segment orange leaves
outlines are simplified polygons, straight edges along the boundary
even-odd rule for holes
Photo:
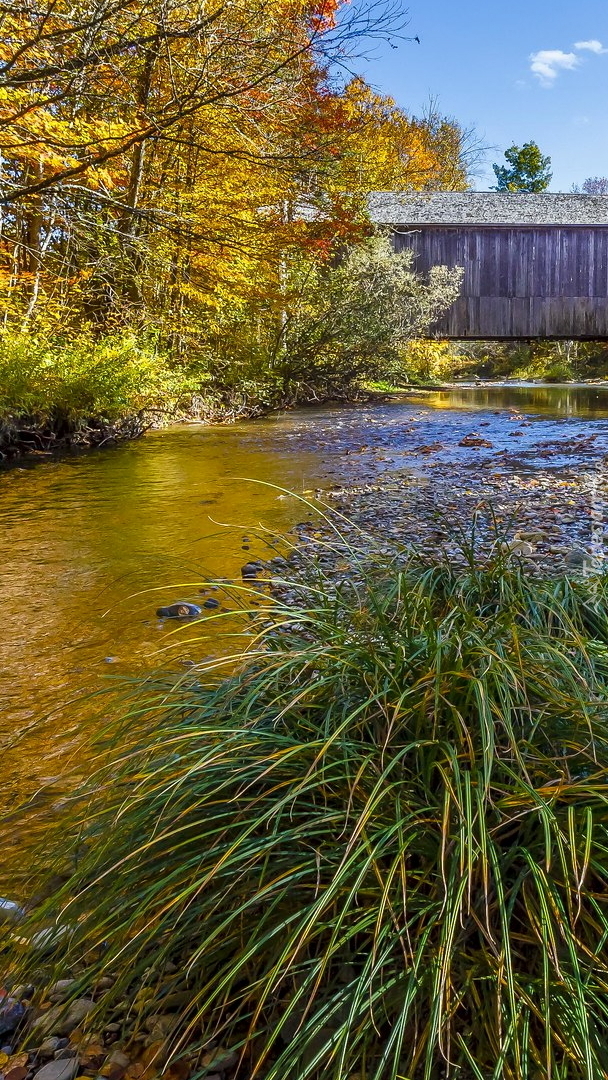
[[[3,271],[15,310],[32,312],[36,304],[63,306],[69,317],[105,327],[131,319],[216,330],[223,312],[255,310],[260,319],[274,319],[283,309],[290,267],[326,262],[341,247],[368,235],[364,193],[373,188],[421,187],[444,182],[445,160],[457,158],[457,141],[449,144],[450,128],[432,130],[356,79],[339,91],[330,82],[322,55],[323,34],[338,40],[344,21],[336,18],[342,0],[239,0],[202,6],[194,0],[131,0],[91,8],[87,0],[25,0],[5,21],[0,53],[0,143],[4,164]]]
[[[326,125],[333,124],[343,129],[339,174],[339,181],[345,190],[356,191],[383,190],[412,190],[449,188],[466,185],[466,171],[460,159],[460,129],[452,122],[446,120],[440,133],[429,120],[410,117],[390,97],[377,94],[360,78],[353,78],[336,101],[322,101],[321,106]],[[449,147],[445,135],[453,136]]]

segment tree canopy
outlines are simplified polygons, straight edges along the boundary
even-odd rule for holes
[[[552,178],[550,157],[543,155],[535,142],[528,142],[520,147],[514,145],[507,149],[504,155],[508,164],[504,165],[493,164],[493,169],[498,182],[493,190],[508,192],[516,192],[537,193],[545,191],[549,186]]]
[[[340,246],[367,234],[364,193],[376,187],[403,190],[467,187],[466,136],[458,124],[435,113],[418,120],[358,79],[336,86],[335,70],[360,37],[395,31],[395,15],[390,6],[372,6],[361,12],[333,0],[243,0],[202,7],[191,0],[27,0],[5,12],[0,58],[0,206],[0,280],[5,325],[94,326],[100,332],[126,325],[150,327],[184,351],[203,338],[211,348],[237,313],[247,329],[280,316],[293,262],[323,263]]]
[[[586,178],[581,185],[573,185],[572,192],[593,195],[608,195],[608,177],[595,176]]]

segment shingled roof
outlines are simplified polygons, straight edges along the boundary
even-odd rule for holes
[[[469,191],[426,193],[372,192],[369,197],[369,209],[373,223],[385,225],[430,225],[434,224],[453,225],[608,225],[608,197],[577,194],[547,193],[538,194]]]

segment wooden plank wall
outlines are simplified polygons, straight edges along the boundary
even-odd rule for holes
[[[424,274],[435,265],[464,266],[465,274],[461,296],[448,314],[430,330],[439,336],[455,339],[532,339],[537,338],[608,339],[608,227],[454,226],[400,226],[395,226],[394,243],[396,250],[410,249],[414,252],[416,269]]]

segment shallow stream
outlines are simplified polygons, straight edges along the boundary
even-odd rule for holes
[[[20,849],[61,797],[67,764],[78,759],[80,726],[85,715],[100,704],[90,693],[124,678],[164,664],[174,625],[156,619],[156,606],[184,598],[196,599],[201,580],[237,576],[244,561],[280,551],[280,536],[307,515],[307,507],[274,486],[308,496],[341,485],[373,483],[383,474],[418,474],[428,484],[445,466],[499,471],[584,468],[608,455],[608,388],[508,386],[465,388],[415,395],[383,405],[302,410],[255,422],[212,428],[190,425],[151,434],[121,448],[15,468],[0,475],[0,567],[2,610],[0,625],[1,760],[0,809],[4,817],[4,870],[7,874]],[[196,644],[171,651],[172,664],[196,659]],[[468,435],[481,435],[490,446],[464,447],[458,444]],[[15,811],[29,799],[35,809],[29,816]],[[253,536],[266,529],[267,544]]]

